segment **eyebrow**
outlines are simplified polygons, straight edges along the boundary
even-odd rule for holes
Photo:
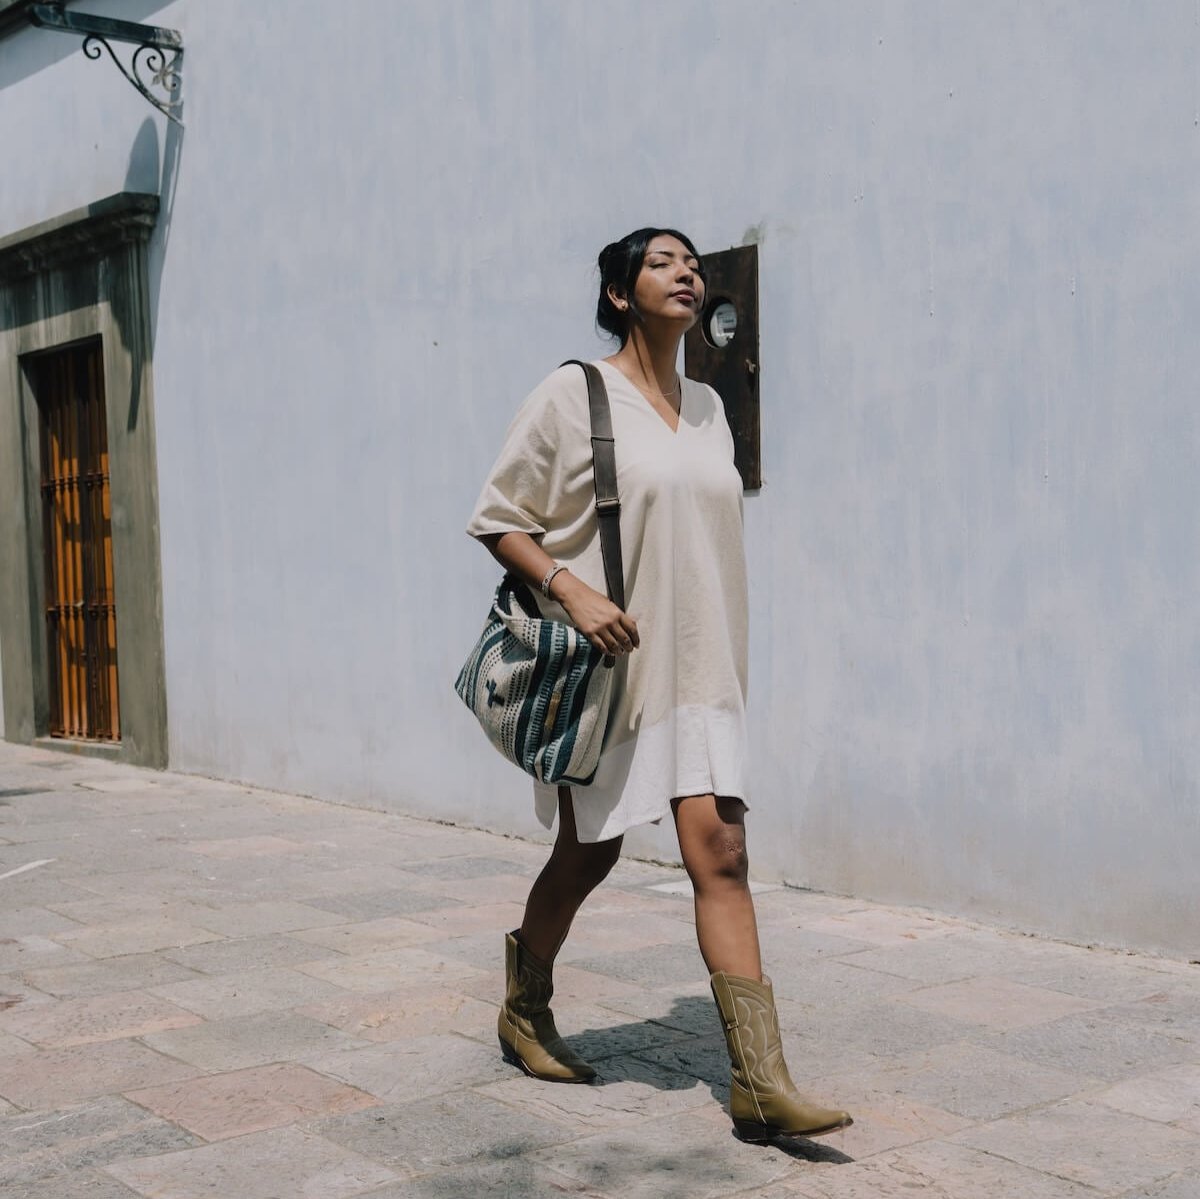
[[[690,252],[686,252],[681,255],[673,250],[652,249],[646,251],[646,258],[656,254],[670,258],[682,257],[684,259],[699,262],[699,256]]]

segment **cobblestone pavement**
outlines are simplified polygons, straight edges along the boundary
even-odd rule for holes
[[[856,1125],[829,1138],[754,1148],[736,1140],[725,1112],[727,1063],[694,934],[688,886],[680,871],[626,860],[585,908],[556,968],[558,1025],[602,1073],[599,1085],[566,1087],[531,1081],[503,1063],[494,1038],[504,931],[514,926],[545,848],[507,838],[180,775],[149,772],[46,750],[0,745],[0,1195],[25,1199],[323,1199],[481,1196],[695,1199],[731,1195],[776,1199],[1096,1199],[1200,1199],[1200,966],[1016,936],[933,914],[772,887],[757,898],[792,1073],[804,1090],[855,1112]]]

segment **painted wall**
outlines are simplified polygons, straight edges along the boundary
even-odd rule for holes
[[[525,392],[563,357],[607,353],[591,332],[595,254],[605,241],[647,221],[680,224],[706,249],[760,241],[765,485],[745,506],[752,587],[753,855],[759,875],[862,896],[915,903],[1081,939],[1191,952],[1200,893],[1197,466],[1200,291],[1200,26],[1192,0],[1159,0],[1152,18],[1125,0],[983,6],[952,3],[465,3],[302,5],[93,0],[92,10],[179,27],[186,34],[186,133],[165,126],[107,63],[88,63],[64,34],[27,32],[0,43],[0,139],[9,168],[0,179],[0,234],[125,188],[163,191],[165,214],[151,253],[171,761],[176,768],[525,833],[536,831],[524,782],[482,743],[449,684],[483,616],[494,568],[460,531],[508,418]],[[669,830],[648,831],[634,848],[670,854]]]

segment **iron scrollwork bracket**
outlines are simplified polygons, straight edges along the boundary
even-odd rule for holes
[[[36,26],[84,35],[83,52],[89,59],[97,60],[105,49],[123,75],[147,101],[177,125],[184,124],[177,113],[182,104],[176,97],[180,88],[183,47],[182,35],[176,30],[95,16],[66,10],[63,3],[34,4],[29,11],[29,20]],[[136,45],[128,67],[122,62],[111,45],[113,40]],[[157,88],[164,94],[162,99],[150,89]]]

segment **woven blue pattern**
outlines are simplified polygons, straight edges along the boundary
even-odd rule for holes
[[[497,590],[487,624],[456,680],[455,689],[479,720],[490,741],[504,756],[541,782],[586,785],[592,781],[599,760],[611,698],[613,674],[602,655],[573,625],[541,618],[527,588],[506,576]]]

